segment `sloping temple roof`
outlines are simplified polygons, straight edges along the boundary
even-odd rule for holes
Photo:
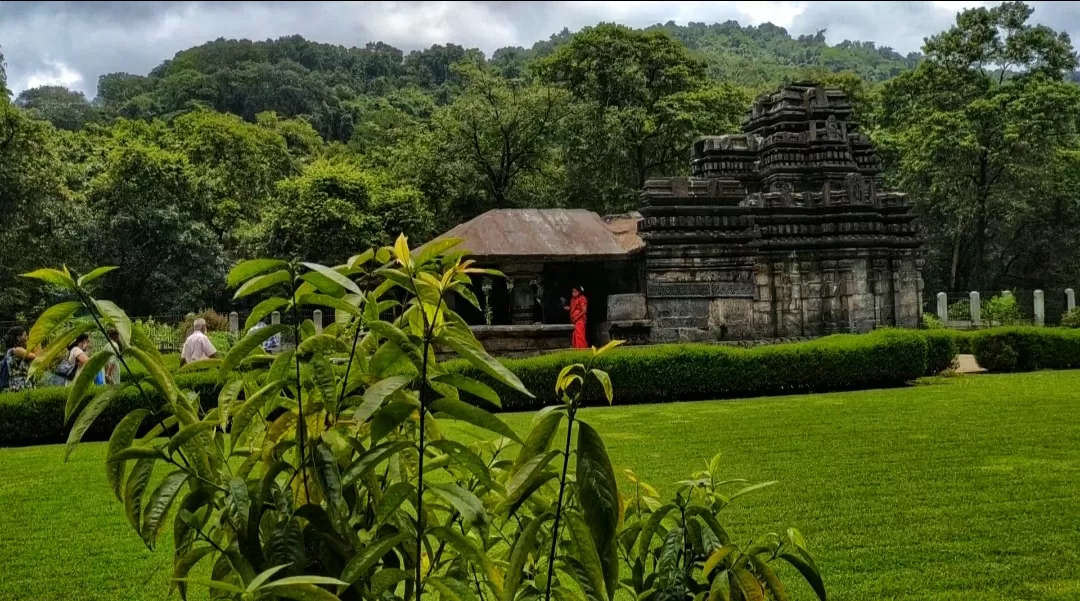
[[[636,219],[630,216],[620,216],[610,224],[594,212],[582,209],[495,209],[487,212],[440,235],[436,240],[447,238],[460,238],[464,241],[458,248],[468,251],[473,258],[524,261],[593,261],[622,259],[644,246],[636,234]]]

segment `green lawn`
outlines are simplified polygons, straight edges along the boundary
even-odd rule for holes
[[[588,410],[584,415],[605,437],[618,473],[627,466],[665,491],[716,452],[724,452],[727,476],[781,482],[776,486],[739,500],[723,521],[739,537],[796,526],[806,534],[822,568],[831,599],[838,601],[907,600],[1076,600],[1080,592],[1080,371],[1009,375],[966,376],[904,389],[714,402],[683,403]],[[68,465],[61,462],[61,446],[0,450],[0,600],[156,600],[165,598],[170,570],[170,535],[156,552],[147,551],[128,526],[102,475],[102,444],[81,446]],[[529,415],[506,416],[515,427],[526,428]],[[798,583],[794,599],[810,599],[808,588]]]

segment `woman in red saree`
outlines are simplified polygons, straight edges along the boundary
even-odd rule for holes
[[[583,293],[583,289],[577,285],[572,291],[572,297],[568,308],[570,313],[570,317],[574,327],[572,338],[572,348],[579,349],[589,348],[586,337],[587,300]]]

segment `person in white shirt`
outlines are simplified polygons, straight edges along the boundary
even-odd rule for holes
[[[216,358],[217,352],[210,339],[206,334],[206,321],[200,317],[194,321],[192,334],[186,340],[182,350],[180,362],[180,366],[209,358]]]

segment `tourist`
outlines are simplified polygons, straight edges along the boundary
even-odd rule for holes
[[[120,378],[119,361],[118,356],[121,350],[121,345],[118,331],[114,328],[109,328],[107,333],[111,348],[115,354],[110,358],[105,367],[103,384],[114,385],[120,382]]]
[[[571,296],[571,300],[568,306],[564,307],[570,314],[570,319],[574,326],[572,337],[572,348],[579,349],[589,348],[586,337],[587,300],[582,286],[576,286],[572,289]]]
[[[181,353],[180,366],[209,358],[216,358],[217,352],[210,339],[206,334],[207,325],[205,319],[199,318],[194,321],[192,334],[186,339]]]
[[[51,375],[50,385],[65,386],[75,379],[78,373],[89,359],[88,351],[91,345],[90,338],[87,333],[81,333],[68,347],[68,354],[55,369]]]
[[[15,326],[8,331],[4,341],[6,350],[0,365],[0,375],[6,372],[4,376],[0,378],[0,392],[8,391],[13,392],[32,388],[32,382],[26,377],[31,362],[36,358],[36,354],[27,350],[26,345],[28,338],[27,331],[23,327]]]

